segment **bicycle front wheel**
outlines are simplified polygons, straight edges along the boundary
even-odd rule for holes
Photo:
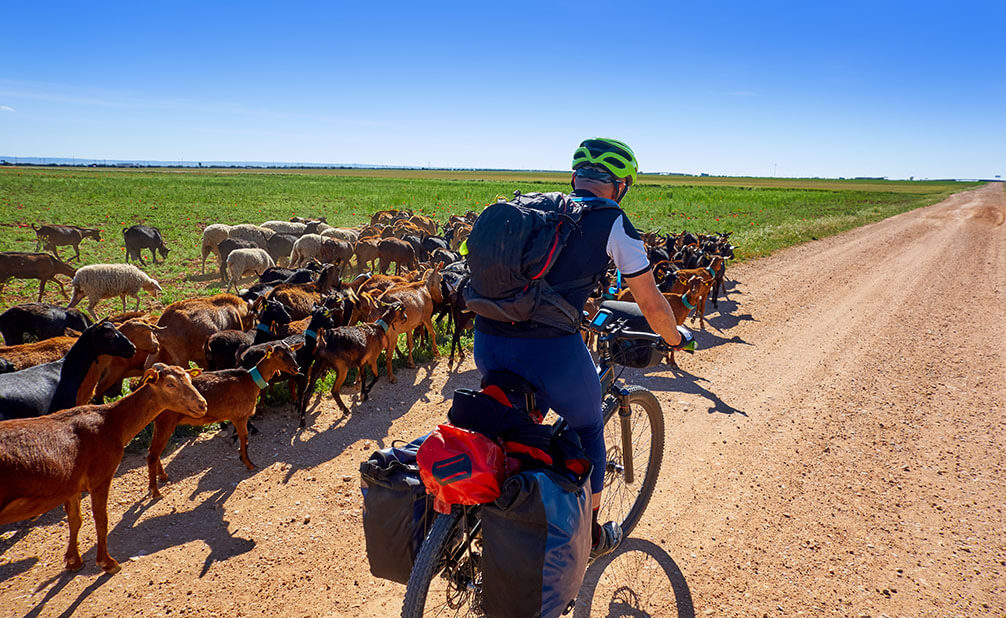
[[[477,531],[473,532],[477,516],[466,510],[455,507],[449,515],[440,514],[435,521],[418,554],[408,582],[402,613],[403,618],[414,618],[438,616],[482,616],[481,603],[482,578],[481,563],[481,537]]]
[[[612,397],[605,401],[607,419],[604,429],[606,449],[606,464],[601,505],[597,521],[619,521],[624,535],[628,536],[637,524],[651,499],[661,466],[664,446],[664,422],[661,407],[653,394],[640,386],[626,386],[628,405],[628,416],[620,414],[618,398]],[[615,409],[608,415],[609,406]]]

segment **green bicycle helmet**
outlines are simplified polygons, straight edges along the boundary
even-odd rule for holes
[[[595,165],[603,168],[619,179],[628,179],[630,185],[636,181],[638,170],[638,163],[631,149],[624,143],[613,139],[597,137],[583,141],[574,153],[571,169],[575,170],[586,165]]]

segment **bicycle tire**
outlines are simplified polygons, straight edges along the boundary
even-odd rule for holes
[[[471,607],[470,603],[463,603],[469,607],[466,611],[461,607],[450,607],[445,597],[442,604],[437,600],[429,598],[431,585],[445,565],[447,544],[461,523],[461,511],[456,509],[449,514],[439,514],[422,545],[410,575],[403,604],[402,614],[403,618],[420,618],[424,616],[450,615],[451,616],[482,615],[481,607]]]
[[[652,392],[640,386],[630,385],[625,387],[631,412],[630,418],[633,459],[633,467],[637,468],[641,460],[645,460],[646,466],[641,479],[636,479],[630,484],[626,484],[623,477],[615,468],[623,463],[621,424],[617,399],[608,399],[616,408],[609,416],[604,426],[607,462],[599,521],[616,521],[620,523],[624,535],[628,536],[638,523],[652,496],[661,467],[664,447],[664,421],[661,406]]]

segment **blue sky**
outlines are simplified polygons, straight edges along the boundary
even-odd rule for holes
[[[0,23],[0,155],[156,160],[290,161],[418,166],[565,169],[579,140],[597,135],[619,138],[634,148],[643,170],[767,176],[993,177],[1006,169],[1006,2],[606,2],[539,2],[171,3],[6,3]]]

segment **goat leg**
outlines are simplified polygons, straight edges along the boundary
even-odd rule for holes
[[[67,570],[74,571],[78,570],[84,566],[78,551],[78,533],[82,522],[80,512],[80,503],[81,497],[78,492],[69,500],[64,505],[68,520],[69,530],[69,543],[64,558],[64,565]]]
[[[237,432],[240,444],[239,449],[241,459],[249,471],[255,469],[256,466],[250,460],[247,453],[248,434],[247,425],[247,419],[239,419],[231,421],[233,424]]]
[[[336,368],[337,376],[332,388],[331,394],[344,414],[349,414],[349,411],[342,399],[340,393],[341,388],[348,374],[348,367]],[[360,373],[362,374],[362,368]]]
[[[379,379],[379,375],[375,358],[370,365],[372,371],[374,375],[374,377],[369,386],[366,385],[365,368],[363,365],[359,369],[360,374],[363,375],[363,380],[361,384],[361,401],[366,401],[369,397],[369,393],[378,380]]]
[[[95,523],[97,543],[97,557],[96,562],[107,574],[115,574],[121,570],[118,562],[109,555],[107,548],[108,518],[107,511],[107,502],[111,481],[110,477],[101,482],[99,486],[91,488],[91,495],[92,513]]]
[[[167,482],[168,478],[160,461],[160,457],[180,419],[178,413],[164,412],[154,420],[154,428],[147,454],[148,476],[148,494],[154,501],[162,497],[158,489],[158,481]]]

